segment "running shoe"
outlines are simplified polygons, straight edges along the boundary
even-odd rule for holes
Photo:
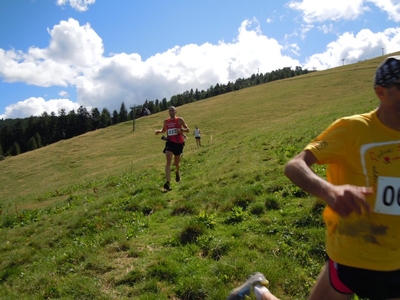
[[[176,182],[178,182],[180,181],[180,174],[178,173],[176,173],[176,178],[175,176]]]
[[[168,191],[172,190],[171,189],[170,187],[170,183],[168,180],[164,185],[164,189]]]
[[[269,283],[268,281],[262,273],[258,272],[257,272],[253,274],[247,279],[247,281],[237,288],[233,290],[232,290],[227,299],[228,300],[254,299],[254,287],[257,285],[268,287]]]

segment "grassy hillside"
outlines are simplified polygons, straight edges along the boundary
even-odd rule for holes
[[[230,290],[238,285],[253,271],[263,271],[271,283],[271,290],[283,299],[304,299],[324,262],[324,226],[320,217],[322,206],[290,183],[283,175],[283,164],[337,117],[372,110],[378,104],[372,88],[374,71],[383,58],[374,59],[246,89],[178,107],[178,115],[183,117],[192,131],[197,124],[202,131],[202,147],[198,149],[191,133],[181,163],[182,179],[181,183],[172,182],[172,192],[163,193],[165,157],[162,152],[164,142],[154,132],[168,115],[164,112],[136,120],[136,130],[132,132],[132,123],[128,122],[93,132],[14,157],[0,162],[0,299],[224,299]],[[323,175],[324,167],[318,167],[315,171]]]

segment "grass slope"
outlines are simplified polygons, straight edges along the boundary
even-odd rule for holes
[[[165,157],[162,152],[164,143],[153,131],[161,127],[167,111],[138,119],[133,133],[130,121],[0,161],[0,299],[224,299],[230,290],[242,282],[249,273],[257,270],[265,273],[271,283],[271,290],[283,299],[304,299],[313,283],[324,260],[324,226],[320,216],[322,205],[290,183],[283,175],[283,165],[324,128],[338,117],[372,110],[377,104],[372,87],[373,74],[382,57],[307,75],[265,84],[178,107],[178,112],[193,130],[197,124],[202,131],[202,147],[197,150],[194,138],[190,134],[181,164],[182,182],[173,184],[171,193],[163,193]],[[321,166],[314,170],[322,175],[325,168]]]

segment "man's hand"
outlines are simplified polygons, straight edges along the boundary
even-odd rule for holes
[[[373,193],[373,189],[369,187],[362,187],[350,185],[343,185],[337,186],[333,185],[331,190],[328,195],[328,199],[326,199],[326,204],[330,207],[342,217],[346,217],[352,213],[361,214],[365,212],[370,212],[371,208],[369,204],[366,200],[366,196]]]

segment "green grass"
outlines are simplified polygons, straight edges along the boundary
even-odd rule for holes
[[[373,74],[382,57],[374,59],[242,90],[178,107],[178,115],[184,117],[192,132],[197,124],[202,131],[202,147],[197,150],[195,140],[190,134],[181,163],[182,182],[172,182],[172,192],[163,193],[165,157],[162,152],[164,142],[153,131],[161,127],[167,111],[136,120],[134,133],[130,122],[99,130],[14,157],[8,157],[0,163],[0,299],[225,299],[230,290],[240,284],[252,271],[264,272],[271,283],[271,290],[282,299],[305,299],[324,261],[324,225],[320,215],[323,205],[291,184],[283,175],[284,164],[332,121],[341,116],[368,111],[378,105],[372,86]],[[324,175],[324,167],[320,166],[315,171]]]

